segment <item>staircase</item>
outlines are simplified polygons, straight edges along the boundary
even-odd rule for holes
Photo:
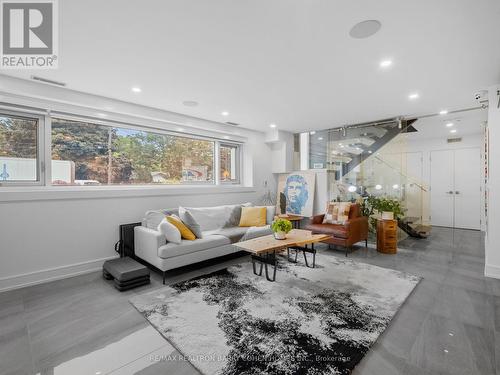
[[[327,150],[321,148],[319,143],[317,148],[312,145],[312,156],[319,162],[326,161],[327,168],[335,177],[335,181],[348,181],[350,172],[356,173],[355,169],[368,159],[374,156],[381,163],[400,174],[404,179],[408,180],[408,176],[404,176],[398,168],[391,165],[377,156],[377,152],[399,135],[403,133],[417,132],[413,125],[418,119],[401,120],[390,120],[377,124],[348,128],[342,133],[337,131],[329,134]],[[420,218],[414,217],[406,217],[398,222],[399,228],[412,237],[419,238],[426,238],[430,233],[430,227],[420,224]],[[422,192],[426,192],[426,189],[416,181],[411,183],[420,188]],[[360,194],[367,194],[366,189],[371,186],[364,186],[365,191]]]
[[[412,125],[417,119],[403,120],[400,127],[397,122],[391,122],[387,124],[374,127],[353,129],[349,129],[350,136],[337,142],[336,147],[332,151],[333,155],[329,163],[329,168],[335,170],[335,179],[339,180],[353,170],[365,160],[376,153],[377,151],[401,133],[413,132],[417,131]]]

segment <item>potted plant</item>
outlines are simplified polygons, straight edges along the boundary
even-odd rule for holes
[[[362,214],[369,217],[370,229],[371,233],[375,231],[377,218],[384,219],[392,217],[396,220],[400,220],[404,216],[404,212],[400,201],[396,199],[391,198],[371,196],[363,197],[363,201],[361,204]]]
[[[281,240],[285,239],[288,232],[289,233],[292,229],[292,225],[290,221],[285,219],[277,219],[272,223],[271,228],[273,232],[276,239]]]

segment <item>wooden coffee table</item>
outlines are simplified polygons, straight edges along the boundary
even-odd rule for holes
[[[263,266],[265,269],[266,280],[275,281],[276,277],[277,261],[276,254],[287,249],[287,260],[293,262],[297,262],[297,255],[299,251],[303,252],[306,266],[310,268],[307,258],[306,253],[313,253],[312,269],[315,267],[316,250],[314,248],[314,243],[327,240],[330,236],[322,234],[312,234],[312,231],[298,229],[294,229],[287,234],[287,238],[283,240],[278,240],[274,238],[274,234],[236,243],[234,245],[241,249],[250,253],[252,257],[252,261],[253,271],[255,275],[262,276]],[[295,250],[295,260],[290,260],[290,249]],[[273,274],[272,279],[269,275],[268,265],[273,266]],[[257,274],[256,266],[256,262],[260,263],[260,269]]]

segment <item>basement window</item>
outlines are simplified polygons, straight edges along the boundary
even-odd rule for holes
[[[0,115],[0,185],[32,185],[41,184],[42,169],[40,140],[42,134],[43,118],[35,116],[32,117],[3,112]]]

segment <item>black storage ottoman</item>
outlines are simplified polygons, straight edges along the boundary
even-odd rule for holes
[[[148,268],[134,260],[128,257],[121,258],[105,261],[103,265],[103,277],[109,280],[113,279],[115,288],[121,291],[129,290],[135,287],[145,285],[150,283],[150,272]]]

